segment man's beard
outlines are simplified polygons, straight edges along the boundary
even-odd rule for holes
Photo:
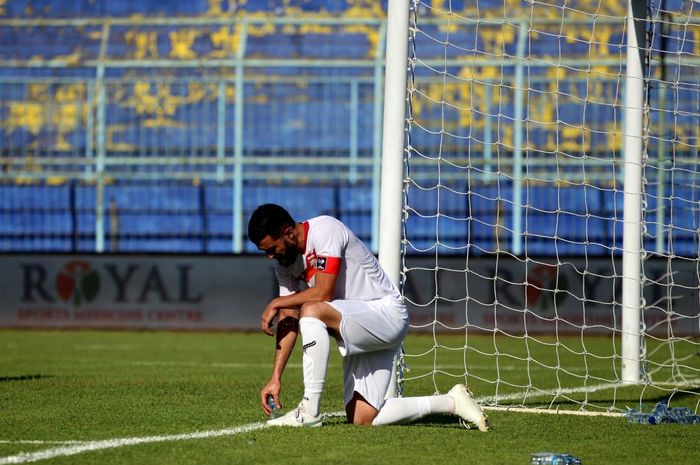
[[[296,262],[298,256],[298,252],[295,247],[288,247],[283,255],[275,257],[280,264],[280,265],[284,267],[288,267],[292,265]]]

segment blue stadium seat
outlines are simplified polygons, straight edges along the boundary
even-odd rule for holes
[[[207,211],[216,210],[224,210],[228,209],[230,214],[233,204],[233,186],[229,183],[213,183],[209,182],[204,184],[205,194],[205,206]]]
[[[123,235],[136,235],[143,236],[144,240],[147,240],[149,235],[169,234],[188,235],[195,236],[202,233],[201,216],[197,215],[177,213],[173,212],[167,213],[150,214],[141,212],[133,213],[120,213],[118,219],[119,229],[119,233]]]
[[[372,209],[374,204],[372,194],[372,185],[346,185],[338,187],[338,198],[340,209],[336,214],[354,233],[359,238],[368,244],[371,239],[372,231]]]
[[[546,186],[530,188],[526,195],[528,205],[536,210],[541,210],[549,212],[555,212],[559,209],[561,212],[574,213],[581,215],[588,213],[598,212],[601,205],[601,191],[591,187],[586,187],[580,186],[559,188]]]
[[[567,102],[565,103],[559,102],[556,109],[556,116],[564,125],[577,127],[583,124],[582,118],[586,115],[581,111],[582,105],[580,101],[575,100],[572,102]]]
[[[206,0],[193,0],[185,2],[163,2],[159,0],[122,0],[118,1],[98,0],[94,1],[88,0],[11,0],[4,5],[7,11],[7,16],[14,18],[24,17],[37,18],[71,18],[94,17],[123,17],[137,14],[145,16],[184,16],[189,17],[206,13],[208,6]],[[255,0],[247,3],[267,3],[260,0]]]
[[[55,210],[67,209],[69,206],[69,187],[66,185],[53,186],[39,185],[12,185],[0,184],[0,208],[6,209],[10,208],[19,209],[35,209],[39,208]]]
[[[346,210],[370,212],[373,204],[372,185],[359,184],[357,185],[348,185],[340,186],[338,194],[340,203]]]
[[[283,186],[251,185],[244,188],[243,206],[244,212],[244,222],[247,226],[247,220],[257,206],[266,203],[275,203],[285,207],[296,221],[301,221],[322,214],[332,214],[335,210],[335,197],[333,187],[303,186]],[[247,252],[258,253],[256,248],[250,241],[244,240],[244,250]]]
[[[7,212],[0,213],[0,234],[19,234],[26,235],[28,240],[33,240],[32,237],[57,234],[71,233],[70,214],[64,211],[50,212],[52,211],[44,211],[42,212]]]
[[[570,243],[563,240],[559,240],[539,238],[534,238],[528,237],[523,244],[524,250],[527,250],[528,256],[551,256],[555,255],[564,256],[579,256],[592,255],[585,245],[577,243]]]
[[[244,129],[245,148],[249,150],[298,150],[299,141],[303,141],[304,150],[328,150],[329,154],[338,153],[346,155],[350,145],[350,113],[346,112],[339,116],[336,109],[338,105],[345,105],[344,100],[328,99],[324,101],[308,102],[304,104],[279,102],[274,105],[260,104],[247,105],[245,110],[247,121],[267,121],[267,126],[246,125]],[[363,139],[358,137],[358,148],[367,150],[371,148],[372,139],[367,137]],[[365,133],[369,132],[367,122],[362,122]],[[363,110],[367,114],[371,114],[366,105]],[[280,120],[280,115],[287,115],[284,120]]]
[[[415,214],[409,214],[405,222],[406,228],[406,235],[409,240],[412,238],[429,240],[431,243],[435,241],[438,229],[437,224],[437,219],[434,217],[426,217]]]
[[[142,251],[170,253],[176,252],[183,253],[197,253],[203,251],[201,239],[147,239],[139,238],[137,239],[122,239],[118,240],[118,251],[123,252],[144,252]]]
[[[204,0],[197,0],[189,2],[170,2],[164,3],[160,0],[149,0],[142,2],[130,1],[110,2],[106,1],[98,2],[89,2],[93,9],[98,10],[94,14],[100,16],[128,16],[137,12],[144,15],[169,16],[183,16],[187,17],[201,15],[207,12],[209,8],[208,2]],[[248,0],[244,2],[225,2],[221,5],[224,12],[230,13],[241,10],[253,13],[260,12],[272,15],[276,15],[284,12],[283,4],[279,1],[277,10],[271,8],[270,0]],[[305,0],[301,2],[297,2],[293,6],[309,12],[324,12],[339,13],[347,10],[349,6],[346,0]],[[385,0],[381,3],[386,4]]]
[[[71,252],[72,243],[70,239],[54,238],[35,238],[17,239],[0,237],[0,246],[3,251],[22,252]]]
[[[0,185],[0,237],[7,248],[2,249],[8,251],[71,251],[72,221],[70,206],[69,189],[65,186],[15,185]]]
[[[99,35],[94,34],[100,30],[100,26],[87,26],[81,27],[65,25],[66,26],[38,26],[4,27],[0,28],[0,58],[26,60],[38,57],[45,59],[50,59],[69,56],[79,49],[81,58],[86,59],[96,59],[99,54]],[[53,40],[47,40],[48,36]]]
[[[697,234],[680,234],[674,233],[672,236],[672,249],[674,254],[676,255],[688,257],[696,257],[700,255],[700,239]]]
[[[689,232],[696,232],[700,226],[700,218],[698,218],[698,210],[693,211],[688,209],[676,208],[666,216],[670,228],[681,230],[685,230]]]
[[[119,210],[127,209],[172,211],[189,210],[199,210],[199,187],[190,185],[186,186],[175,185],[165,182],[151,185],[146,184],[122,185],[107,186],[105,190],[105,198],[109,201],[113,200]]]
[[[248,215],[258,206],[265,203],[274,203],[284,206],[296,220],[300,221],[320,214],[333,212],[335,208],[335,199],[333,187],[303,186],[273,186],[264,185],[260,186],[246,186],[244,194],[244,210]]]
[[[233,220],[230,212],[226,213],[218,214],[210,214],[207,219],[208,223],[208,229],[209,233],[214,234],[223,234],[231,236],[233,232]],[[229,238],[229,244],[231,241]]]
[[[301,51],[303,56],[313,58],[340,59],[357,59],[370,58],[375,51],[366,34],[362,33],[339,32],[331,34],[304,34]]]
[[[441,244],[444,244],[454,248],[466,247],[469,240],[469,227],[470,221],[463,219],[454,219],[442,216],[438,220],[438,236],[437,238]]]

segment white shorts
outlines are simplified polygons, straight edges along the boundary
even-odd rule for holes
[[[344,359],[344,396],[345,404],[349,403],[357,391],[373,408],[380,409],[384,401],[391,378],[393,360],[408,330],[408,316],[404,302],[389,296],[381,299],[369,301],[347,300],[336,300],[328,303],[341,313],[340,334],[342,339],[338,341],[339,350]]]

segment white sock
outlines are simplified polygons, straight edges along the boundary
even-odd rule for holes
[[[325,380],[330,350],[330,338],[325,324],[320,319],[309,317],[302,317],[299,321],[299,327],[302,338],[303,350],[304,405],[309,415],[318,416],[320,412],[320,402]]]
[[[407,423],[419,419],[428,414],[445,413],[454,413],[454,400],[448,395],[439,395],[435,396],[414,397],[400,398],[387,398],[382,407],[373,421],[373,426]]]

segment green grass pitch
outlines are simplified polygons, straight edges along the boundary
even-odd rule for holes
[[[258,401],[259,391],[269,375],[273,351],[273,339],[254,333],[109,332],[73,331],[20,331],[0,330],[0,465],[14,463],[89,464],[335,464],[529,464],[530,453],[542,451],[567,452],[579,457],[586,464],[700,464],[700,425],[641,425],[628,423],[625,418],[530,414],[490,411],[494,431],[486,434],[461,428],[453,417],[433,416],[411,425],[379,427],[357,427],[346,424],[343,416],[329,417],[322,429],[264,429],[259,426],[265,419]],[[467,378],[477,397],[520,392],[522,384],[549,385],[552,371],[530,361],[531,370],[522,369],[529,361],[500,356],[497,365],[487,353],[533,354],[539,363],[589,365],[589,373],[607,380],[610,362],[604,358],[606,341],[566,341],[554,347],[545,339],[524,348],[522,340],[484,338],[473,340],[475,351],[454,350],[463,343],[463,336],[409,336],[406,343],[409,353],[428,352],[426,357],[408,360],[410,369],[406,395],[427,395],[464,380],[464,357],[472,367]],[[341,360],[334,345],[322,407],[325,412],[342,411]],[[284,378],[283,402],[287,408],[293,407],[302,394],[300,354],[296,350]],[[586,400],[621,408],[639,399],[639,392],[617,390],[590,393]],[[582,383],[573,367],[554,380],[564,386]],[[497,386],[492,383],[498,369],[502,383]],[[432,373],[433,358],[443,370]],[[696,402],[697,396],[687,396],[688,403]],[[580,345],[587,346],[583,356]]]

